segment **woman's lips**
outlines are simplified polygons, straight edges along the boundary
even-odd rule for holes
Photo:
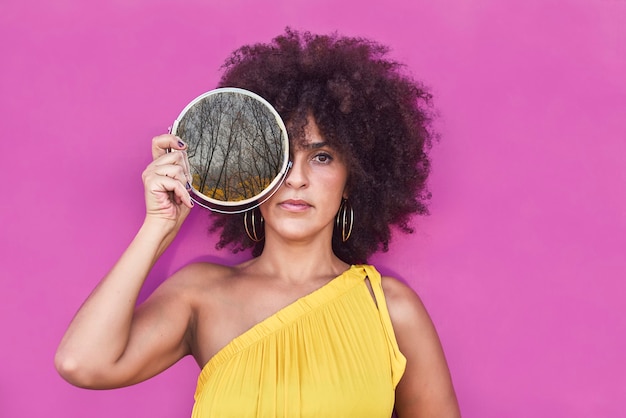
[[[304,211],[311,207],[311,205],[307,202],[303,200],[299,199],[290,199],[283,201],[278,205],[281,207],[286,210],[293,211]]]

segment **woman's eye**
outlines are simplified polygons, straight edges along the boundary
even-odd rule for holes
[[[315,156],[314,158],[317,162],[322,163],[330,163],[328,162],[332,161],[332,156],[326,153],[320,153],[316,155]]]

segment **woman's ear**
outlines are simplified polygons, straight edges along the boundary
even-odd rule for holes
[[[347,200],[349,195],[349,191],[348,182],[347,180],[342,194],[342,198],[345,200]]]

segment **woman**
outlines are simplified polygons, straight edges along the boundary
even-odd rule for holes
[[[331,36],[316,36],[288,31],[270,43],[243,47],[229,58],[220,86],[233,86],[251,90],[271,102],[288,125],[292,166],[281,188],[253,213],[217,216],[211,230],[221,232],[218,248],[230,247],[235,251],[251,248],[254,258],[234,267],[201,262],[186,266],[169,278],[140,307],[134,307],[141,287],[155,261],[171,243],[193,204],[187,191],[189,176],[182,152],[166,153],[168,149],[185,150],[187,145],[174,135],[161,135],[152,140],[153,161],[144,172],[146,219],[127,250],[82,306],[69,327],[56,353],[56,367],[65,379],[78,386],[90,388],[114,388],[138,383],[163,371],[184,356],[192,354],[202,368],[195,396],[194,417],[260,416],[317,417],[389,417],[394,410],[398,417],[458,417],[459,411],[444,355],[431,320],[415,292],[395,278],[381,277],[372,266],[362,265],[375,250],[387,250],[392,225],[408,233],[411,214],[426,214],[429,132],[428,92],[400,72],[399,65],[386,59],[386,48],[366,40]]]

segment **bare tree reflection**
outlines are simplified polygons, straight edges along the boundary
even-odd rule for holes
[[[190,108],[182,118],[178,125],[177,134],[188,143],[188,155],[194,188],[207,197],[221,201],[238,201],[252,198],[262,192],[278,174],[283,160],[282,132],[274,114],[266,105],[252,97],[236,92],[221,92],[206,97]]]

